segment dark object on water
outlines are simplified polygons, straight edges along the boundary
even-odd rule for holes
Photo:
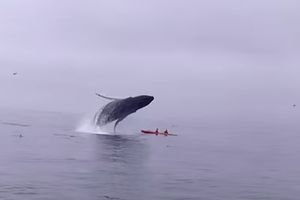
[[[296,107],[296,104],[293,104],[293,107]]]
[[[163,132],[159,132],[157,128],[156,131],[146,130],[141,130],[142,133],[147,134],[159,135],[170,136],[177,136],[179,135],[170,133],[166,130]]]
[[[17,126],[22,127],[28,127],[31,125],[25,124],[23,124],[11,122],[2,122],[3,125]]]
[[[127,116],[148,105],[154,100],[153,96],[144,95],[133,97],[129,97],[124,99],[120,99],[108,97],[96,93],[96,95],[109,100],[113,101],[107,104],[95,114],[94,121],[95,125],[100,127],[105,125],[114,121],[116,121],[114,127],[114,132],[116,131],[116,127],[120,121],[121,121],[127,117]]]
[[[19,73],[15,72],[13,74],[14,76],[18,74]]]
[[[22,138],[24,136],[21,134],[19,134],[19,137]]]

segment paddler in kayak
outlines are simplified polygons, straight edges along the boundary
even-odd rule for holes
[[[164,132],[164,135],[167,136],[169,134],[167,128]]]
[[[155,132],[157,136],[159,132],[159,129],[157,127]]]

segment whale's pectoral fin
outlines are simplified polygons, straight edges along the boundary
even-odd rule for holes
[[[120,121],[121,122],[124,118],[126,117],[122,118],[121,118],[117,120],[114,126],[114,134],[116,132],[116,128]]]
[[[112,100],[121,100],[118,98],[114,98],[105,96],[98,93],[96,93],[96,95],[105,99]]]

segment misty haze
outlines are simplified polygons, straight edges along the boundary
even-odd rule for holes
[[[295,0],[229,0],[225,1],[217,0],[159,0],[146,1],[120,0],[101,1],[93,0],[79,1],[63,0],[1,0],[0,5],[0,88],[2,92],[0,100],[0,198],[13,200],[34,199],[56,200],[63,199],[82,200],[150,200],[154,199],[177,200],[253,200],[298,200],[300,195],[300,92],[300,25],[300,3]]]

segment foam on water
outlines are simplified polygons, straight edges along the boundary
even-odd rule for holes
[[[114,123],[109,124],[100,128],[99,126],[96,126],[92,116],[85,116],[79,123],[76,129],[75,130],[76,132],[85,133],[95,134],[108,135],[132,135],[138,133],[135,131],[123,129],[126,127],[119,127],[119,131],[121,128],[121,132],[119,132],[117,128],[117,133],[113,132],[113,127]]]
[[[79,124],[77,128],[76,127],[76,132],[81,132],[85,133],[98,134],[109,135],[114,133],[111,133],[95,125],[91,117],[85,117]]]

